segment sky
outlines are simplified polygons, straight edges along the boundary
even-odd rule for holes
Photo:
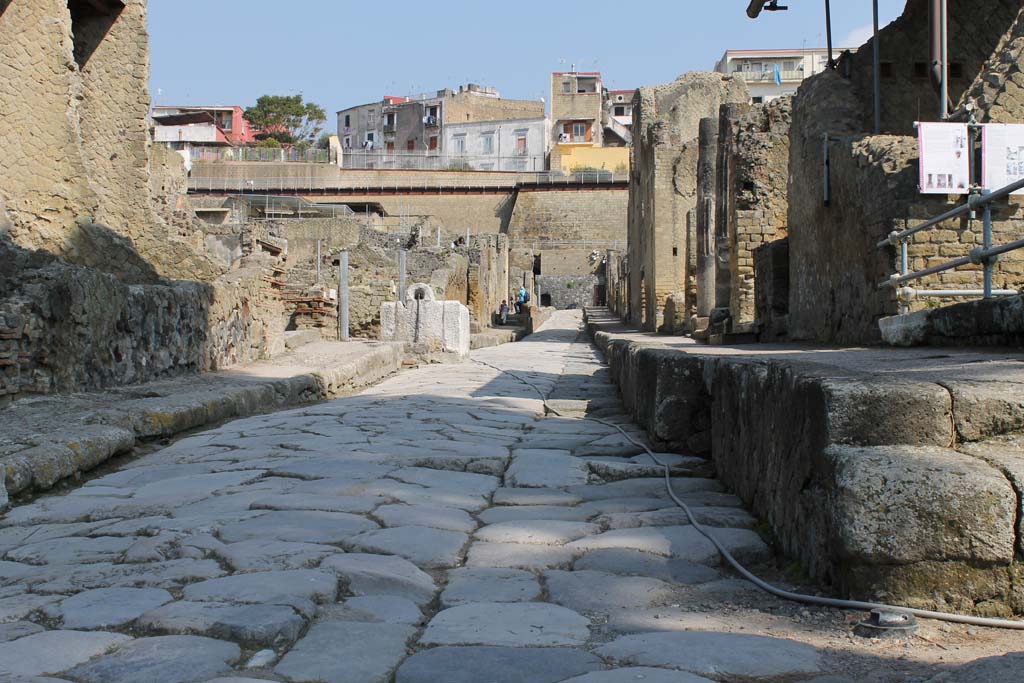
[[[151,96],[155,105],[253,104],[261,94],[299,95],[322,106],[328,113],[327,130],[334,130],[337,110],[382,99],[383,95],[412,95],[470,83],[495,86],[506,99],[549,99],[551,71],[601,71],[608,89],[625,89],[668,82],[688,70],[711,70],[726,49],[817,47],[826,45],[823,0],[780,0],[789,10],[763,13],[757,21],[746,18],[747,0],[590,0],[490,2],[486,0],[361,0],[295,0],[285,3],[267,0],[148,0],[151,53]],[[872,0],[832,0],[833,44],[842,47],[859,47],[871,34]],[[881,26],[900,15],[906,0],[879,0]]]

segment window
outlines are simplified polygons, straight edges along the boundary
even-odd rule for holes
[[[893,77],[893,62],[880,62],[879,67],[879,73],[881,78],[890,79]]]
[[[386,150],[389,151],[393,152],[395,149],[395,144],[393,141],[385,142]]]
[[[562,86],[562,93],[567,94],[571,93],[571,82],[569,81],[563,81]]]
[[[482,139],[483,153],[489,155],[494,153],[494,132],[487,132],[482,135]]]
[[[573,142],[586,142],[587,124],[578,122],[572,124],[572,130]]]
[[[389,112],[384,115],[384,126],[393,128],[395,126],[396,118],[396,114],[393,112]]]
[[[215,125],[225,131],[229,133],[232,129],[232,122],[233,116],[232,112],[226,111],[218,111],[214,113]]]
[[[457,154],[465,154],[466,150],[466,135],[463,134],[453,136],[452,141],[452,153]]]
[[[438,136],[434,135],[429,137],[428,149],[435,152],[438,148]]]
[[[616,116],[622,117],[626,115],[626,107],[622,105],[619,105],[614,107],[613,115]]]
[[[347,113],[344,117],[344,127],[348,129],[351,125],[351,116]]]
[[[73,56],[80,69],[85,67],[88,61],[119,17],[125,6],[121,0],[68,0],[68,8],[70,12],[72,25]],[[3,2],[0,6],[7,5]]]
[[[764,102],[764,97],[760,96],[754,96],[756,97],[752,97],[752,103],[755,104],[760,104]]]
[[[343,140],[343,147],[346,149],[351,149],[352,141],[352,137],[350,136],[345,136]]]
[[[373,132],[367,132],[365,135],[365,140],[370,142],[374,142],[375,140],[375,133]]]
[[[411,139],[407,141],[406,147],[407,151],[414,151],[415,147],[415,141]]]
[[[528,132],[525,130],[518,130],[514,132],[515,146],[515,156],[525,156],[528,150],[527,141]]]

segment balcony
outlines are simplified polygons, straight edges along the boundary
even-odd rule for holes
[[[396,133],[396,124],[383,124],[383,132],[385,135],[392,134]]]
[[[739,78],[749,83],[775,82],[775,71],[765,71],[761,72],[747,71],[733,71],[732,76]],[[780,71],[779,73],[781,82],[801,82],[805,77],[805,72],[802,70],[794,71]]]
[[[438,128],[440,125],[440,121],[439,117],[429,115],[424,117],[423,121],[425,128]]]

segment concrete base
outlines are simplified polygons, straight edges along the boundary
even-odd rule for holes
[[[1024,613],[1024,573],[1014,558],[1024,547],[1024,531],[1016,525],[1021,496],[1012,469],[951,444],[986,442],[1002,434],[1024,431],[1024,373],[1009,358],[963,354],[963,359],[896,351],[794,347],[709,347],[681,339],[672,346],[657,342],[666,339],[624,330],[614,321],[589,311],[588,329],[605,355],[625,406],[661,448],[712,457],[720,478],[770,526],[783,552],[796,558],[819,581],[844,596],[986,614]],[[1019,444],[1007,447],[1024,463],[1024,451]]]
[[[943,345],[976,345],[1019,346],[1024,344],[1024,297],[1013,296],[964,302],[932,309],[925,309],[905,315],[891,316],[878,320],[883,342],[895,346]]]

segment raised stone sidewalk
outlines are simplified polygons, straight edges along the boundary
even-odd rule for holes
[[[8,495],[45,490],[70,477],[75,477],[115,456],[131,452],[138,446],[229,419],[344,395],[371,384],[398,370],[403,358],[402,345],[360,341],[345,343],[316,341],[272,360],[238,366],[227,370],[147,383],[99,392],[49,396],[21,400],[0,411],[0,512],[5,509]]]
[[[605,353],[628,410],[657,442],[680,451],[710,456],[722,481],[767,522],[785,553],[797,558],[812,576],[842,595],[987,615],[1024,614],[1024,574],[1017,559],[1024,553],[1024,526],[1020,522],[1024,484],[1024,370],[1020,350],[927,348],[914,349],[813,347],[804,345],[707,346],[685,338],[640,333],[624,328],[605,311],[589,310],[588,330]]]

